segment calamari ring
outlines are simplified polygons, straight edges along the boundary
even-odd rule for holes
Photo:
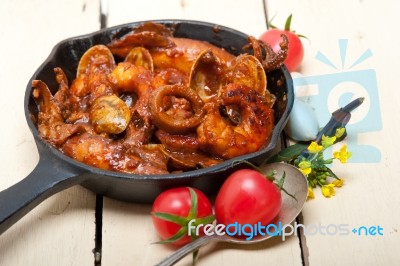
[[[150,97],[149,104],[151,115],[153,122],[158,128],[170,133],[174,134],[178,134],[187,133],[191,131],[197,127],[201,122],[205,112],[204,113],[203,107],[204,103],[196,92],[185,86],[177,85],[167,85],[159,88],[153,91]],[[184,119],[172,116],[167,113],[164,107],[164,96],[173,96],[186,99],[190,104],[194,114],[193,116]]]

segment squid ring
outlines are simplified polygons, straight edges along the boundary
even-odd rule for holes
[[[152,118],[153,122],[158,128],[170,133],[174,134],[178,134],[187,133],[191,131],[199,125],[202,121],[205,112],[203,108],[204,103],[201,99],[199,95],[193,90],[185,86],[173,85],[168,85],[159,88],[153,91],[150,97],[149,101],[149,105]],[[166,113],[166,111],[163,105],[165,96],[173,96],[186,99],[190,104],[193,111],[194,115],[189,118],[184,119],[180,118],[177,118]]]

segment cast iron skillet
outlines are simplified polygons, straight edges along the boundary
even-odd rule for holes
[[[34,74],[28,84],[26,89],[24,105],[27,122],[36,142],[40,157],[39,162],[34,170],[23,180],[0,193],[0,235],[27,213],[48,197],[73,185],[80,184],[96,193],[120,200],[144,203],[150,203],[162,191],[169,188],[179,186],[190,186],[199,188],[209,195],[216,192],[226,177],[233,171],[244,166],[238,165],[232,166],[233,161],[242,160],[247,160],[254,163],[260,163],[268,157],[277,143],[278,137],[286,122],[292,107],[294,97],[292,80],[285,66],[268,74],[268,89],[278,97],[275,106],[275,126],[271,141],[268,146],[257,152],[245,155],[219,164],[212,167],[187,172],[164,175],[133,175],[101,170],[76,161],[66,156],[40,138],[35,122],[38,111],[32,96],[31,82],[35,79],[43,80],[53,92],[59,87],[56,83],[53,68],[60,67],[64,70],[70,81],[74,79],[78,63],[84,52],[93,45],[109,43],[112,39],[124,35],[134,27],[144,22],[132,23],[105,29],[86,35],[65,40],[56,45],[49,56]],[[154,21],[175,28],[175,36],[207,41],[217,46],[222,47],[235,54],[241,53],[243,46],[247,44],[247,35],[229,28],[204,22],[176,20]]]

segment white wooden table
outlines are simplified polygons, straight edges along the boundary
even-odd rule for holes
[[[400,32],[395,28],[400,2],[395,0],[382,2],[366,1],[269,0],[264,4],[262,0],[104,0],[62,0],[56,1],[34,0],[2,0],[0,4],[0,91],[0,119],[2,126],[0,133],[0,191],[24,178],[34,167],[38,160],[37,150],[24,118],[23,101],[26,85],[35,70],[47,56],[54,45],[62,39],[98,30],[102,26],[111,26],[139,20],[174,18],[201,20],[225,25],[258,37],[266,28],[266,14],[270,17],[276,14],[275,25],[283,25],[286,16],[293,12],[293,26],[298,32],[307,36],[311,41],[304,41],[305,59],[301,71],[304,76],[320,76],[321,83],[328,75],[370,69],[376,76],[376,86],[363,91],[361,87],[358,91],[367,95],[368,107],[379,111],[379,116],[369,120],[364,133],[350,132],[349,141],[372,146],[380,151],[380,157],[374,161],[368,153],[353,151],[360,162],[333,166],[335,172],[346,179],[346,185],[331,199],[324,199],[316,189],[316,199],[307,202],[302,214],[305,225],[347,224],[351,227],[381,225],[384,236],[322,235],[304,236],[302,243],[296,235],[284,241],[274,240],[251,246],[239,246],[224,244],[211,245],[201,249],[200,265],[400,265],[399,249],[400,243],[400,193],[400,165],[398,157],[399,108],[400,90],[398,86]],[[76,186],[49,198],[0,236],[0,265],[94,265],[97,257],[97,265],[153,265],[173,251],[171,247],[151,244],[157,240],[150,218],[150,206],[127,203],[99,197],[84,188]],[[348,39],[346,58],[352,63],[368,48],[373,56],[351,69],[345,64],[342,70],[338,39]],[[318,52],[325,54],[338,69],[333,68],[315,59]],[[337,102],[333,94],[327,104],[333,108]],[[181,261],[178,265],[191,265],[190,256]],[[358,112],[353,119],[362,121],[364,115]],[[96,225],[102,222],[101,234],[96,233]],[[310,89],[318,94],[318,85],[313,84]],[[95,220],[96,206],[101,215]]]

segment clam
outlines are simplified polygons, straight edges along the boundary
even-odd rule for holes
[[[90,112],[90,119],[97,133],[102,133],[117,134],[121,133],[125,130],[129,123],[131,118],[131,114],[129,108],[125,102],[115,95],[109,95],[107,96],[102,96],[96,99],[91,107]]]
[[[266,88],[267,82],[266,75],[262,65],[259,60],[255,57],[251,55],[247,54],[241,54],[232,61],[224,77],[223,86],[230,84],[242,85],[250,89],[255,90],[258,94],[266,96],[266,98],[271,108],[275,99],[273,95],[268,92]],[[238,106],[230,105],[232,106],[225,106],[221,107],[222,113],[228,117],[232,123],[236,125],[241,122],[240,111]]]
[[[142,47],[134,47],[125,58],[124,62],[129,62],[137,66],[141,66],[153,72],[154,69],[152,56],[151,55],[148,50]]]
[[[198,93],[201,99],[205,102],[217,94],[221,86],[222,79],[221,77],[223,73],[221,63],[217,56],[209,49],[201,52],[195,61],[191,69],[189,79],[189,87]]]
[[[259,60],[255,57],[251,55],[247,54],[242,54],[237,57],[230,68],[227,77],[229,83],[233,83],[246,86],[258,92],[259,94],[264,95],[266,90],[267,81],[265,72]]]
[[[106,71],[107,72],[111,72],[115,67],[115,61],[113,56],[110,50],[107,46],[103,45],[95,45],[86,51],[81,58],[78,65],[77,72],[77,79],[81,76],[88,75],[89,73],[93,73],[97,70],[101,70],[102,72]]]
[[[256,91],[261,95],[264,95],[271,108],[274,103],[276,97],[267,90],[267,80],[266,76],[265,71],[260,61],[254,56],[247,54],[241,54],[233,61],[231,66],[227,74],[227,82],[246,86]]]

